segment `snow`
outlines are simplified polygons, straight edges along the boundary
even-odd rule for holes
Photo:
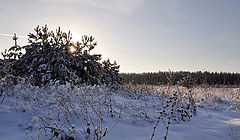
[[[26,114],[22,113],[18,113],[9,111],[4,109],[4,108],[0,106],[1,107],[0,110],[0,139],[3,140],[20,140],[18,139],[26,140],[30,139],[30,138],[26,136],[24,130],[20,127],[19,126],[19,122],[20,122],[25,119],[26,119]]]
[[[181,123],[170,126],[169,134],[168,139],[171,140],[204,140],[202,139],[209,140],[231,140],[232,138],[230,135],[230,123],[232,124],[236,132],[240,133],[240,124],[239,126],[240,118],[240,114],[236,112],[220,112],[214,111],[211,117],[209,118],[205,111],[206,110],[200,109],[198,112],[198,116],[194,118],[189,122],[181,122]],[[149,139],[152,132],[153,125],[152,124],[144,125],[139,126],[133,125],[124,121],[124,122],[119,123],[117,127],[113,129],[113,131],[103,140],[119,140],[123,139],[132,140],[145,140]],[[154,139],[162,139],[164,138],[160,135],[162,134],[163,135],[166,129],[162,127],[156,131],[158,131],[158,133]]]
[[[90,104],[85,104],[90,114],[94,112],[92,109],[100,109],[102,111],[103,127],[108,129],[108,132],[102,140],[145,140],[150,139],[155,125],[159,110],[162,105],[158,103],[159,99],[155,92],[149,93],[146,88],[145,92],[146,95],[142,95],[139,89],[131,90],[122,89],[119,91],[110,91],[105,87],[76,87],[70,90],[69,85],[63,86],[54,86],[43,89],[30,86],[17,85],[11,91],[13,95],[4,94],[0,97],[6,96],[2,104],[0,104],[0,140],[17,140],[22,139],[27,140],[40,138],[42,140],[51,138],[51,133],[39,133],[37,128],[44,125],[39,119],[39,115],[46,118],[50,116],[53,120],[57,118],[57,110],[61,107],[59,102],[60,98],[63,103],[68,101],[61,98],[63,97],[71,101],[74,105],[71,110],[69,109],[70,112],[75,109],[81,115],[82,106],[84,106],[80,100],[81,98],[85,98]],[[235,92],[238,97],[239,93],[239,90],[233,89],[232,90],[226,89],[210,89],[218,93],[216,96],[228,102],[219,102],[208,99],[208,102],[200,100],[195,103],[199,106],[197,109],[197,116],[193,116],[189,121],[173,121],[169,128],[169,132],[167,138],[169,140],[203,140],[225,140],[240,139],[240,118],[239,101],[233,96],[226,99],[226,94],[222,93],[226,91],[231,92]],[[78,122],[77,117],[73,118],[69,120],[77,130],[77,131],[70,135],[73,136],[77,139],[84,139],[84,131]],[[166,132],[166,128],[163,122],[164,120],[166,124],[166,119],[162,119],[158,125],[153,139],[162,139]],[[203,98],[203,96],[196,94],[204,91],[198,88],[192,91],[195,92],[197,98]],[[144,118],[144,112],[148,115],[151,119]],[[98,117],[90,115],[90,118],[98,120]],[[113,118],[111,117],[111,113],[109,113],[112,107]],[[56,119],[52,121],[61,124]],[[217,103],[218,108],[214,107]],[[111,107],[107,106],[106,105],[112,105]],[[211,99],[215,99],[213,96]],[[93,128],[91,127],[91,133]],[[159,96],[163,98],[164,96]]]
[[[231,133],[231,128],[230,123],[234,127],[235,131],[239,136],[240,130],[240,112],[220,112],[216,111],[212,112],[210,119],[204,109],[200,109],[198,112],[198,116],[194,117],[190,122],[183,122],[174,125],[170,127],[168,139],[171,140],[192,140],[192,139],[196,140],[200,140],[204,139],[209,140],[232,140]],[[153,124],[149,124],[145,123],[141,124],[135,124],[130,120],[121,120],[104,139],[105,140],[120,140],[124,139],[129,140],[144,140],[149,139],[152,132]],[[18,112],[19,113],[14,112],[4,111],[1,107],[0,116],[0,139],[13,140],[26,139],[24,140],[32,139],[25,134],[26,132],[20,127],[18,123],[29,118],[26,113]],[[157,134],[154,139],[162,139],[161,132],[165,132],[165,128],[161,127]],[[115,122],[112,120],[108,120],[106,124],[112,124]]]

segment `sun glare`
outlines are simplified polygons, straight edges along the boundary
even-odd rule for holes
[[[74,46],[70,46],[69,50],[71,53],[75,53],[76,52],[76,48]]]

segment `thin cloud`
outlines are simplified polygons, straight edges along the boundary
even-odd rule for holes
[[[13,37],[13,35],[11,34],[4,34],[0,33],[0,36]],[[17,37],[24,38],[28,38],[28,36],[18,36],[17,34]]]
[[[144,0],[130,0],[132,1],[126,0],[81,0],[84,2],[90,5],[95,7],[104,9],[112,11],[118,13],[130,14],[134,13],[140,8],[144,6]]]
[[[240,45],[240,41],[228,38],[224,37],[216,37],[218,38],[213,38],[212,40],[222,44],[226,44],[234,46],[239,46]]]

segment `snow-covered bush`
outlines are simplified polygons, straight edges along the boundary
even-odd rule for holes
[[[188,119],[192,113],[191,105],[189,108],[191,98],[184,93],[180,93],[170,92],[167,94],[161,92],[144,86],[135,87],[127,86],[123,86],[117,90],[114,90],[106,86],[72,86],[69,82],[64,85],[57,83],[41,87],[31,85],[26,83],[23,79],[15,85],[4,86],[1,88],[4,96],[0,96],[1,104],[9,105],[12,110],[19,112],[24,112],[31,115],[30,119],[21,123],[21,127],[25,129],[29,136],[35,138],[40,137],[38,138],[48,137],[44,139],[57,139],[70,140],[68,139],[90,140],[95,139],[100,140],[107,136],[110,131],[116,127],[121,120],[129,120],[132,125],[140,126],[155,122],[162,111],[165,110],[161,117],[164,123],[169,122],[168,117],[171,116],[171,122],[178,122],[188,120]],[[174,110],[173,114],[170,112]]]
[[[110,126],[107,127],[103,122],[106,116],[106,111],[109,105],[103,104],[112,97],[108,95],[109,91],[112,90],[106,87],[92,86],[81,86],[79,87],[75,86],[74,88],[68,83],[65,85],[61,85],[57,84],[49,86],[41,87],[33,86],[30,84],[26,84],[21,81],[16,85],[12,85],[12,88],[3,88],[3,93],[7,98],[5,103],[10,104],[14,111],[19,111],[29,113],[33,116],[30,120],[25,120],[21,125],[30,136],[34,137],[38,136],[40,138],[46,135],[51,139],[68,140],[72,139],[85,140],[89,140],[93,139],[100,140],[108,133]],[[106,96],[109,98],[104,98]]]
[[[81,42],[77,42],[75,43],[71,41],[72,37],[70,32],[66,33],[61,31],[59,27],[56,32],[50,31],[47,26],[41,28],[38,26],[34,29],[36,33],[30,33],[28,39],[30,44],[22,47],[17,45],[17,44],[9,49],[4,53],[3,52],[4,61],[8,61],[11,65],[8,65],[8,73],[9,73],[17,77],[26,78],[27,81],[34,85],[40,86],[48,84],[54,82],[58,81],[62,84],[65,84],[67,82],[74,84],[98,85],[101,84],[117,85],[121,83],[121,78],[118,73],[119,71],[119,67],[114,61],[113,65],[109,60],[101,62],[101,54],[90,54],[97,44],[92,36],[88,37],[86,35],[82,37]],[[0,62],[0,67],[2,66],[2,62]]]

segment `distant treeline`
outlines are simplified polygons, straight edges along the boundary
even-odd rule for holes
[[[171,79],[171,84],[176,84],[187,78],[187,79],[191,79],[191,84],[194,85],[200,85],[204,84],[211,85],[240,85],[240,73],[236,73],[216,72],[200,72],[202,71],[194,72],[186,72],[182,71],[176,72],[163,72],[159,71],[161,72],[152,72],[137,74],[139,73],[122,73],[121,75],[125,80],[126,83],[138,84],[157,85],[164,85],[168,84],[170,79]]]

